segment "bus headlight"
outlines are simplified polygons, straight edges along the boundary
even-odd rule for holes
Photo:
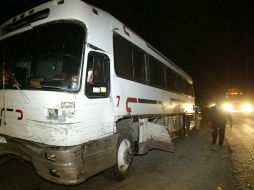
[[[226,103],[223,105],[223,109],[226,111],[232,111],[232,105],[228,103]]]
[[[70,108],[74,109],[75,107],[75,102],[61,102],[61,108],[64,108],[62,109],[66,108]]]
[[[253,108],[251,104],[249,103],[244,103],[244,105],[243,103],[241,107],[242,111],[247,112],[253,111],[252,110]]]

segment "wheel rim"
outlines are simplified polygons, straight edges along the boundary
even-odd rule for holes
[[[132,158],[132,150],[130,141],[127,139],[123,139],[121,142],[120,146],[119,144],[118,155],[118,167],[121,172],[123,172],[127,170],[131,162]]]

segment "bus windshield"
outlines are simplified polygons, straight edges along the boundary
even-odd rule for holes
[[[67,22],[55,22],[36,27],[33,29],[5,39],[0,42],[0,60],[2,65],[0,83],[1,88],[9,89],[13,89],[18,86],[19,89],[33,89],[64,91],[78,91],[80,86],[80,77],[82,53],[85,36],[85,30],[82,26],[75,23]]]

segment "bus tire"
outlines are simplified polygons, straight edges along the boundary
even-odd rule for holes
[[[133,161],[134,155],[133,143],[132,138],[130,135],[120,135],[118,138],[117,147],[116,158],[116,162],[114,166],[104,171],[104,175],[107,179],[111,180],[120,181],[126,178]]]

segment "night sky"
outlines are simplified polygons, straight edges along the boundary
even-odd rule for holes
[[[250,7],[250,1],[246,0],[144,0],[84,0],[87,2],[108,12],[124,23],[148,42],[192,76],[195,86],[196,95],[199,102],[203,102],[212,97],[224,93],[226,88],[240,88],[245,92],[251,94],[254,90],[254,78],[253,74],[254,68],[254,24],[251,18],[254,18],[253,12]],[[8,0],[4,5],[2,4],[0,8],[1,15],[0,22],[29,9],[47,0]]]

